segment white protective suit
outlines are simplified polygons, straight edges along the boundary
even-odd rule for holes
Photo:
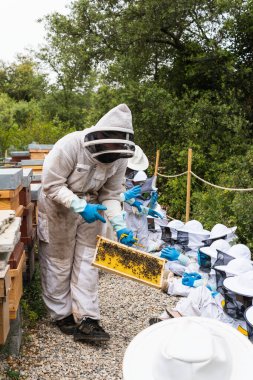
[[[187,298],[183,298],[176,304],[175,310],[179,312],[183,316],[199,316],[218,320],[227,324],[228,324],[237,329],[241,332],[245,333],[247,329],[246,324],[244,320],[233,319],[225,313],[222,306],[224,299],[221,294],[218,293],[215,297],[212,297],[211,291],[204,286],[196,288],[191,288],[191,289]]]
[[[43,170],[42,190],[39,203],[38,226],[38,233],[40,245],[40,259],[43,294],[44,301],[48,308],[53,319],[58,320],[65,318],[72,313],[77,323],[81,322],[84,317],[89,317],[96,320],[100,318],[98,299],[98,270],[90,264],[94,255],[97,235],[101,235],[107,226],[99,221],[88,223],[78,214],[71,209],[72,200],[83,198],[89,203],[101,203],[107,207],[106,218],[110,220],[121,213],[120,195],[127,164],[127,159],[119,159],[111,163],[104,164],[93,158],[91,154],[84,146],[84,137],[91,131],[92,127],[82,131],[68,134],[57,142],[44,161]],[[133,132],[132,125],[131,113],[127,106],[123,105],[123,113],[119,105],[107,113],[95,126],[109,127],[112,129],[118,125]]]
[[[148,227],[147,214],[142,213],[138,212],[137,208],[133,207],[129,204],[125,202],[124,205],[124,209],[126,212],[126,219],[127,227],[133,231],[134,235],[138,240],[138,244],[139,244],[145,247],[137,247],[141,250],[148,251],[148,240],[149,234]],[[153,185],[154,180],[152,176],[152,178],[148,178],[142,186],[142,193],[146,193],[151,194],[151,192],[157,190]],[[144,207],[150,207],[151,195],[145,201],[141,198],[136,198],[136,200],[141,202]],[[127,189],[135,185],[129,180],[126,180],[126,185]]]

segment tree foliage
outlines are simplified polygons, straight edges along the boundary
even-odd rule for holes
[[[89,127],[111,108],[122,102],[127,103],[132,111],[136,142],[144,149],[150,160],[149,174],[153,172],[156,149],[161,149],[160,171],[166,174],[177,174],[187,169],[187,151],[190,146],[193,150],[193,171],[206,180],[225,187],[252,187],[253,87],[252,63],[253,59],[253,4],[251,0],[159,0],[76,0],[71,3],[68,15],[54,13],[42,19],[47,33],[46,43],[36,55],[41,67],[25,58],[9,67],[3,64],[0,70],[0,114],[1,126],[0,147],[3,151],[13,142],[19,146],[26,144],[31,136],[40,142],[53,142],[68,131]],[[253,246],[252,232],[252,193],[237,193],[212,188],[193,178],[192,187],[191,217],[201,220],[206,228],[210,228],[216,223],[237,224],[239,237],[241,241]],[[160,199],[168,208],[168,213],[174,217],[185,219],[186,177],[173,179],[159,178]],[[40,73],[45,66],[54,72],[54,83]]]

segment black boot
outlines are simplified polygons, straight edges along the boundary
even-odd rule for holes
[[[90,318],[86,318],[86,319],[82,321],[80,325],[76,328],[76,330],[74,334],[74,340],[77,341],[98,342],[108,341],[110,338],[109,334],[105,332],[103,328],[99,325],[98,321]]]
[[[77,326],[77,324],[76,324],[72,314],[71,315],[60,320],[56,321],[56,324],[62,332],[68,335],[72,335],[74,333]]]

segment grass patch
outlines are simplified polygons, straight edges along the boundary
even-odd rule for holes
[[[34,275],[32,281],[24,287],[24,293],[21,302],[23,321],[23,325],[28,328],[32,328],[35,327],[36,323],[43,318],[47,314],[47,310],[42,298],[42,292],[41,285],[40,272],[39,263],[36,261]]]

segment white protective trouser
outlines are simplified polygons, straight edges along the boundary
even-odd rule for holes
[[[138,249],[143,250],[147,250],[148,246],[148,225],[147,216],[145,215],[138,215],[132,212],[126,212],[126,220],[127,228],[131,229],[134,235],[138,240],[138,244],[143,245],[145,248],[138,247]]]
[[[44,301],[49,310],[51,317],[55,320],[59,320],[73,313],[76,322],[80,322],[84,317],[88,317],[99,320],[100,316],[98,301],[98,270],[90,264],[94,256],[96,241],[96,236],[102,234],[105,225],[99,221],[88,224],[80,215],[75,213],[70,209],[47,198],[42,197],[40,204],[38,233],[40,246],[39,253],[41,269],[43,296]]]

